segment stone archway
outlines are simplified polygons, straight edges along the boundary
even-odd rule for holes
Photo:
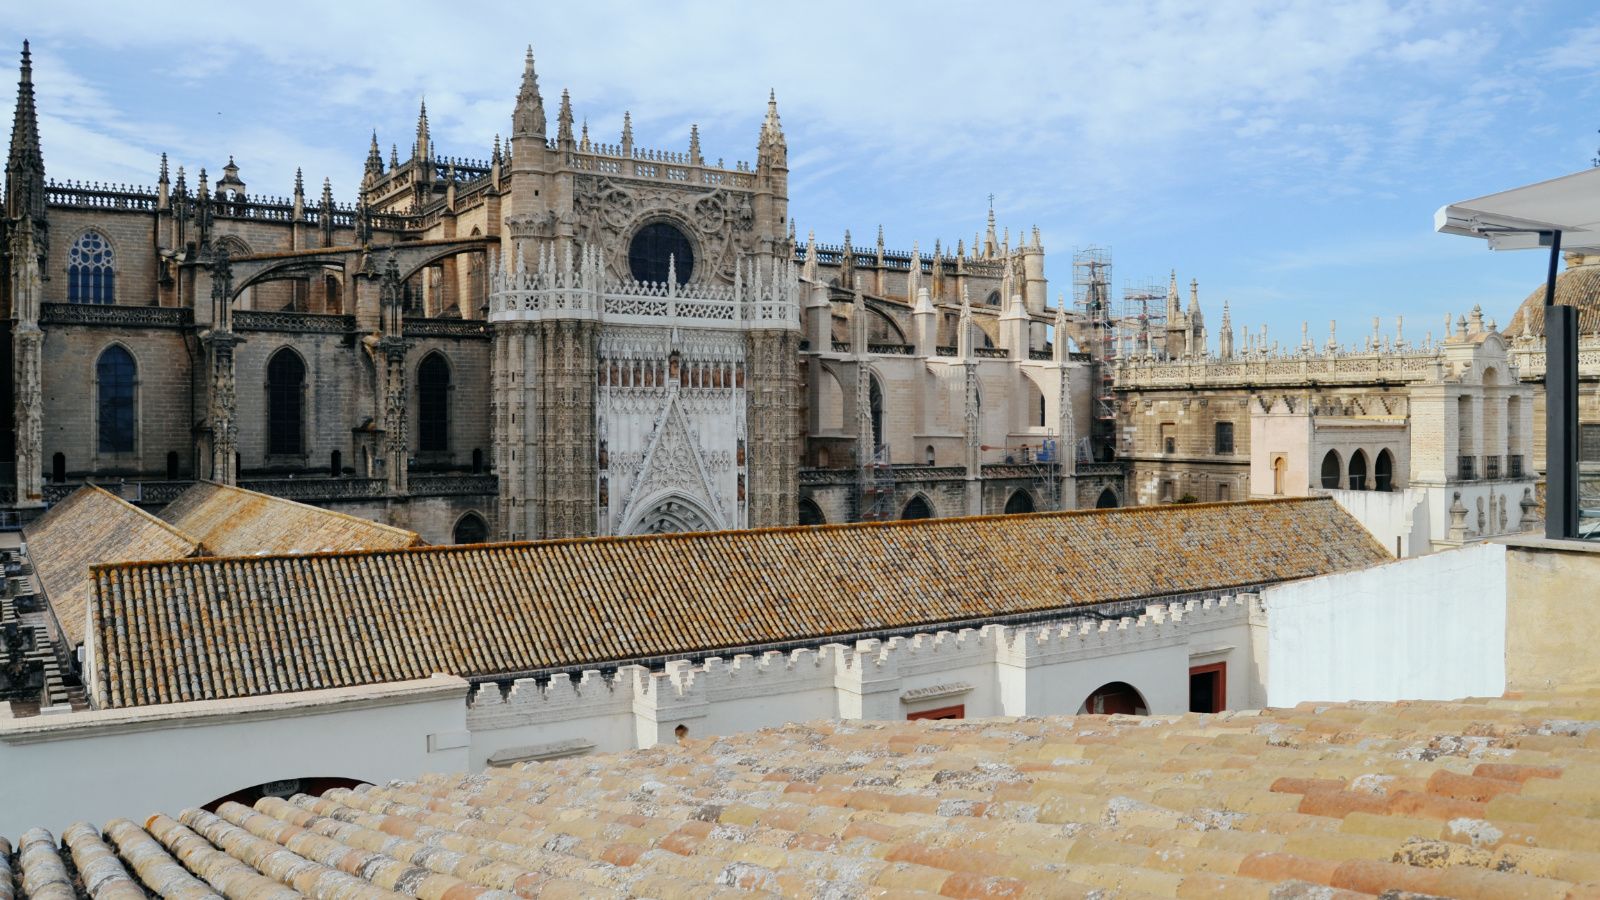
[[[1096,509],[1112,509],[1120,507],[1120,500],[1112,487],[1107,487],[1102,490],[1097,499],[1095,505]]]
[[[636,518],[625,533],[630,535],[692,532],[713,530],[718,527],[715,516],[694,500],[680,494],[671,494],[661,498],[646,508],[645,512]]]
[[[1078,710],[1079,714],[1100,714],[1149,715],[1148,703],[1139,691],[1129,683],[1117,681],[1104,684],[1090,693]]]

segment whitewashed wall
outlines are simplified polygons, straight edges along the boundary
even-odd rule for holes
[[[0,721],[0,834],[14,835],[36,825],[57,832],[76,821],[101,825],[113,817],[143,818],[156,812],[175,813],[272,780],[337,777],[376,782],[434,771],[464,771],[468,758],[465,713],[466,682],[450,675],[425,680],[232,700],[191,702],[126,710],[89,711]]]
[[[1124,680],[1139,690],[1152,714],[1188,711],[1190,666],[1227,662],[1227,706],[1235,709],[1248,707],[1257,678],[1252,659],[1248,596],[1150,607],[1144,615],[1114,621],[1076,620],[1019,628],[997,626],[843,645],[705,661],[702,666],[676,660],[655,673],[639,666],[621,667],[612,679],[590,671],[577,679],[558,677],[544,685],[522,678],[507,691],[492,683],[475,688],[467,720],[473,739],[469,766],[476,770],[500,753],[499,762],[646,747],[674,740],[679,726],[694,738],[827,718],[897,720],[918,712],[961,704],[967,717],[1074,714],[1096,687]]]
[[[1334,499],[1366,528],[1385,549],[1402,559],[1432,552],[1431,538],[1445,535],[1430,533],[1429,491],[1414,488],[1387,492],[1360,490],[1327,490],[1321,492]]]
[[[1352,572],[1330,575],[1264,589],[1251,625],[1265,632],[1265,659],[1256,658],[1264,679],[1266,705],[1282,707],[1308,701],[1440,699],[1501,695],[1505,688],[1506,581],[1505,546],[1498,544],[1474,545]]]

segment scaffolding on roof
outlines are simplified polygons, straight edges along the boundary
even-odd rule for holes
[[[1160,355],[1165,352],[1165,341],[1167,288],[1158,280],[1153,278],[1124,286],[1120,316],[1116,316],[1118,353],[1122,357],[1144,355],[1150,352]]]
[[[1074,301],[1080,350],[1088,354],[1093,395],[1093,424],[1086,447],[1079,448],[1081,461],[1104,461],[1112,458],[1115,438],[1115,405],[1112,364],[1117,355],[1118,324],[1114,315],[1111,285],[1112,260],[1110,248],[1091,246],[1075,251],[1073,259],[1073,279]]]

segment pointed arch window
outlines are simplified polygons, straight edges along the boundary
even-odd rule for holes
[[[136,417],[135,411],[136,365],[130,352],[120,345],[112,345],[103,351],[96,363],[96,385],[98,448],[100,453],[132,453],[135,447]]]
[[[272,356],[267,366],[268,420],[268,453],[275,455],[300,455],[304,453],[304,411],[305,365],[297,353],[285,347]]]
[[[69,250],[67,271],[68,299],[70,303],[108,305],[114,303],[114,261],[112,247],[103,235],[96,231],[87,231],[77,239]]]
[[[449,399],[451,374],[448,362],[441,354],[435,352],[427,355],[418,367],[418,450],[423,453],[446,453],[449,449]]]

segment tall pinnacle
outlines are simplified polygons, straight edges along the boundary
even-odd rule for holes
[[[375,129],[372,135],[365,167],[367,173],[380,176],[383,172],[383,161],[376,135]]]
[[[787,149],[777,108],[775,90],[770,90],[766,116],[761,128],[758,144],[758,155],[780,157]]]
[[[429,146],[430,140],[430,132],[425,101],[424,97],[420,105],[416,136],[416,150],[415,155],[417,159],[426,160],[432,158]]]
[[[513,137],[536,137],[543,138],[546,132],[546,117],[539,89],[531,43],[527,49],[524,72],[513,116]]]
[[[558,114],[558,140],[564,144],[571,144],[573,140],[573,115],[569,93],[566,89],[563,89]]]
[[[43,186],[44,166],[40,144],[32,78],[31,55],[28,41],[23,41],[13,129],[6,171],[6,216],[15,220],[30,214],[38,225],[44,225],[45,209]]]

